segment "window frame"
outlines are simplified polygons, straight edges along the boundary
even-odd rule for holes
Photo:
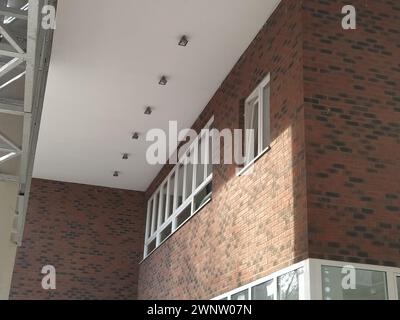
[[[395,284],[396,288],[396,293],[395,291],[396,296],[396,300],[400,300],[400,272],[396,273],[394,273]],[[398,280],[399,278],[399,282]]]
[[[387,288],[388,300],[400,300],[397,289],[397,277],[400,277],[400,268],[366,264],[347,262],[319,259],[309,258],[285,268],[240,287],[220,295],[210,300],[231,300],[231,296],[237,293],[247,289],[249,300],[252,300],[252,288],[258,285],[273,280],[274,296],[274,300],[277,300],[278,296],[278,277],[291,271],[303,268],[303,276],[299,283],[299,300],[322,300],[322,266],[342,267],[348,265],[354,266],[356,269],[360,269],[372,271],[382,271],[386,273]]]
[[[147,201],[146,227],[145,232],[144,251],[143,260],[153,252],[192,217],[208,204],[212,199],[212,191],[210,198],[198,208],[194,209],[194,201],[197,195],[212,182],[213,170],[208,175],[209,166],[213,166],[208,148],[210,141],[211,127],[214,121],[213,115],[204,128],[183,153],[178,162]],[[191,190],[190,194],[186,194],[187,192],[186,184],[189,179],[187,172],[187,161],[193,158],[198,159],[198,149],[201,148],[201,139],[205,139],[204,156],[201,152],[202,160],[207,159],[207,163],[198,164],[196,160],[192,164]],[[179,175],[183,172],[182,201],[178,207],[178,193]],[[189,207],[190,205],[190,216],[178,226],[177,221],[180,214]],[[202,182],[197,187],[197,165],[203,166]],[[168,228],[171,223],[171,231],[164,239],[160,239],[164,231]],[[166,185],[166,198],[164,204],[161,196]],[[153,241],[157,241],[154,249],[148,250]],[[169,211],[171,201],[173,201],[172,212]],[[163,203],[162,207],[159,203]]]
[[[245,134],[244,141],[245,161],[243,170],[250,166],[261,157],[264,153],[270,149],[271,137],[270,111],[271,103],[271,92],[269,96],[268,114],[264,115],[264,89],[271,84],[270,78],[270,74],[268,74],[253,91],[245,101],[244,108],[244,125],[245,133],[247,132],[247,125],[249,116],[248,111],[249,107],[252,106],[252,112],[250,118],[252,122],[254,114],[254,104],[258,104],[258,112],[257,135],[257,150],[255,150],[255,153],[250,160],[249,145],[251,145],[249,140],[251,137]],[[264,116],[268,116],[267,117],[267,122],[269,130],[268,139],[266,139],[270,141],[264,141]]]
[[[278,300],[278,278],[287,273],[301,269],[302,269],[302,279],[299,278],[299,300],[305,300],[309,297],[308,292],[309,289],[307,285],[308,281],[309,269],[309,259],[307,259],[280,270],[269,275],[256,280],[252,282],[211,299],[212,300],[232,300],[232,296],[243,291],[247,290],[248,300],[252,300],[252,288],[267,282],[272,281],[273,288],[273,292],[274,300]]]
[[[388,298],[388,300],[396,300],[397,295],[398,296],[396,284],[396,274],[400,274],[400,268],[384,266],[349,262],[335,261],[331,260],[315,259],[310,259],[310,278],[311,282],[310,287],[311,287],[310,291],[311,299],[314,300],[323,300],[322,273],[322,266],[344,267],[345,266],[350,265],[357,269],[372,271],[378,271],[386,273],[386,283]]]

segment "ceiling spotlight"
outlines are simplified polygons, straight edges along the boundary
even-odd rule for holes
[[[123,161],[124,160],[128,160],[129,156],[129,154],[128,153],[124,153],[122,156]]]
[[[149,107],[146,107],[144,114],[149,115],[152,113],[152,108],[148,106]]]
[[[113,176],[114,177],[118,177],[120,173],[119,171],[114,171]]]
[[[139,139],[139,133],[138,132],[134,132],[132,136],[132,139],[137,140]]]
[[[180,38],[178,45],[180,46],[184,46],[183,47],[187,46],[188,42],[189,42],[187,37],[184,35]]]
[[[168,81],[166,77],[167,76],[162,76],[160,79],[159,84],[164,86],[165,85],[166,85]]]

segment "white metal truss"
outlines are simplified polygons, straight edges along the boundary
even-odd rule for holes
[[[0,15],[15,18],[11,20],[20,19],[26,20],[26,51],[6,24],[0,22],[0,32],[10,45],[12,50],[0,49],[0,56],[11,57],[12,59],[0,68],[0,89],[2,84],[1,78],[12,71],[21,70],[18,75],[25,75],[24,101],[16,101],[0,97],[0,114],[12,114],[23,118],[22,145],[19,147],[0,133],[0,140],[10,150],[3,150],[15,157],[20,156],[20,166],[17,176],[6,175],[0,173],[0,181],[17,182],[19,186],[18,190],[16,210],[18,225],[12,236],[13,241],[21,245],[30,190],[34,160],[46,85],[52,44],[53,30],[42,28],[42,8],[46,5],[57,6],[57,0],[29,0],[29,6],[27,11],[10,8],[0,5]],[[16,80],[17,76],[3,84],[7,85]]]

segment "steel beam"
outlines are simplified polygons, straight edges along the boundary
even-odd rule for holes
[[[25,52],[11,34],[10,30],[8,28],[4,23],[0,23],[0,32],[9,43],[18,53],[22,54],[26,53]]]
[[[0,78],[7,74],[8,73],[16,68],[24,62],[22,59],[17,58],[13,58],[13,59],[9,61],[9,62],[5,64],[1,67],[0,68]]]
[[[26,58],[26,54],[24,53],[13,52],[11,51],[0,49],[0,55],[6,56],[14,58],[18,58],[22,60],[25,60]]]
[[[9,17],[14,17],[18,19],[28,20],[28,16],[27,12],[12,8],[1,5],[0,6],[0,15],[6,16]]]
[[[24,114],[24,109],[23,102],[15,100],[11,100],[3,98],[0,98],[0,113],[21,116],[25,115]]]
[[[0,174],[0,181],[5,182],[18,182],[18,180],[19,180],[17,176],[12,175]]]

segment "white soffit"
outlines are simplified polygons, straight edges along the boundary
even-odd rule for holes
[[[57,24],[35,164],[34,177],[55,180],[143,191],[147,188],[162,166],[147,165],[145,154],[149,143],[144,142],[144,135],[150,128],[168,129],[168,120],[178,120],[180,128],[190,127],[276,7],[280,0],[74,0],[60,0],[58,7]],[[179,37],[187,33],[190,41],[187,47],[177,46]],[[166,86],[158,86],[158,79],[163,73],[171,78]],[[155,108],[151,116],[144,115],[144,108],[147,104]],[[139,140],[132,140],[131,135],[135,130],[143,134]],[[124,152],[131,154],[130,160],[121,160]],[[113,177],[114,169],[122,172],[118,178]]]

